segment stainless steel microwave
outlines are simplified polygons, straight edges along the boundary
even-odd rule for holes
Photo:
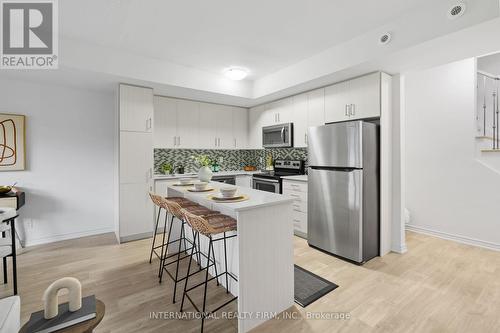
[[[283,124],[268,126],[262,128],[262,142],[264,148],[287,147],[293,147],[293,123],[287,123]]]

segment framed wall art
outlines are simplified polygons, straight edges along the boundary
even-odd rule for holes
[[[0,113],[0,171],[14,171],[25,170],[26,159],[25,152],[25,115],[6,114]]]

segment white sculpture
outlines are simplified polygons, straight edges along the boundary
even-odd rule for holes
[[[70,277],[66,277],[55,281],[46,289],[43,296],[44,304],[44,319],[50,319],[56,317],[58,314],[58,292],[63,289],[68,289],[69,293],[69,311],[74,312],[78,310],[82,307],[81,284],[78,279]]]

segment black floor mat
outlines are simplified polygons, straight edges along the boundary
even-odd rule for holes
[[[338,287],[339,286],[327,280],[296,265],[294,265],[294,279],[295,283],[294,288],[295,302],[303,307],[305,307]]]

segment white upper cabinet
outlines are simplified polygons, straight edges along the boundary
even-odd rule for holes
[[[174,148],[177,144],[177,99],[155,96],[154,99],[154,111],[153,142],[154,148]]]
[[[349,81],[345,81],[325,88],[325,121],[326,123],[345,120],[349,119],[349,105],[350,101],[349,94]]]
[[[125,131],[148,132],[152,132],[153,120],[153,90],[150,88],[139,87],[120,84],[119,90],[119,99],[120,103],[119,107],[120,111],[120,130]]]
[[[247,148],[248,126],[247,109],[223,105],[156,96],[155,101],[154,147],[161,148],[217,149]]]
[[[309,127],[316,126],[320,126],[325,124],[325,89],[321,88],[308,92],[308,118],[307,122]]]
[[[294,147],[307,147],[307,139],[308,117],[308,94],[304,93],[299,95],[293,96],[293,119]]]
[[[248,123],[248,109],[245,108],[233,107],[233,130],[234,142],[232,148],[243,149],[248,148],[248,130],[249,132]]]
[[[199,126],[199,102],[178,99],[177,102],[177,148],[198,148],[199,140],[199,136],[198,132]]]
[[[262,127],[268,122],[267,117],[271,114],[266,112],[268,107],[267,105],[260,105],[250,109],[248,119],[249,119],[248,124],[249,131],[248,140],[248,147],[251,149],[262,149]]]
[[[199,140],[199,148],[204,149],[215,149],[218,147],[217,134],[217,105],[209,103],[200,103]]]
[[[217,141],[219,149],[229,149],[234,148],[233,123],[233,108],[230,106],[218,105],[217,120]]]
[[[381,74],[378,72],[372,74],[336,84],[325,88],[325,119],[326,123],[350,120],[380,117],[380,80]]]
[[[352,101],[351,110],[351,119],[359,119],[380,117],[380,99],[381,93],[380,86],[381,78],[380,73],[376,73],[354,79],[350,81],[350,92]]]

